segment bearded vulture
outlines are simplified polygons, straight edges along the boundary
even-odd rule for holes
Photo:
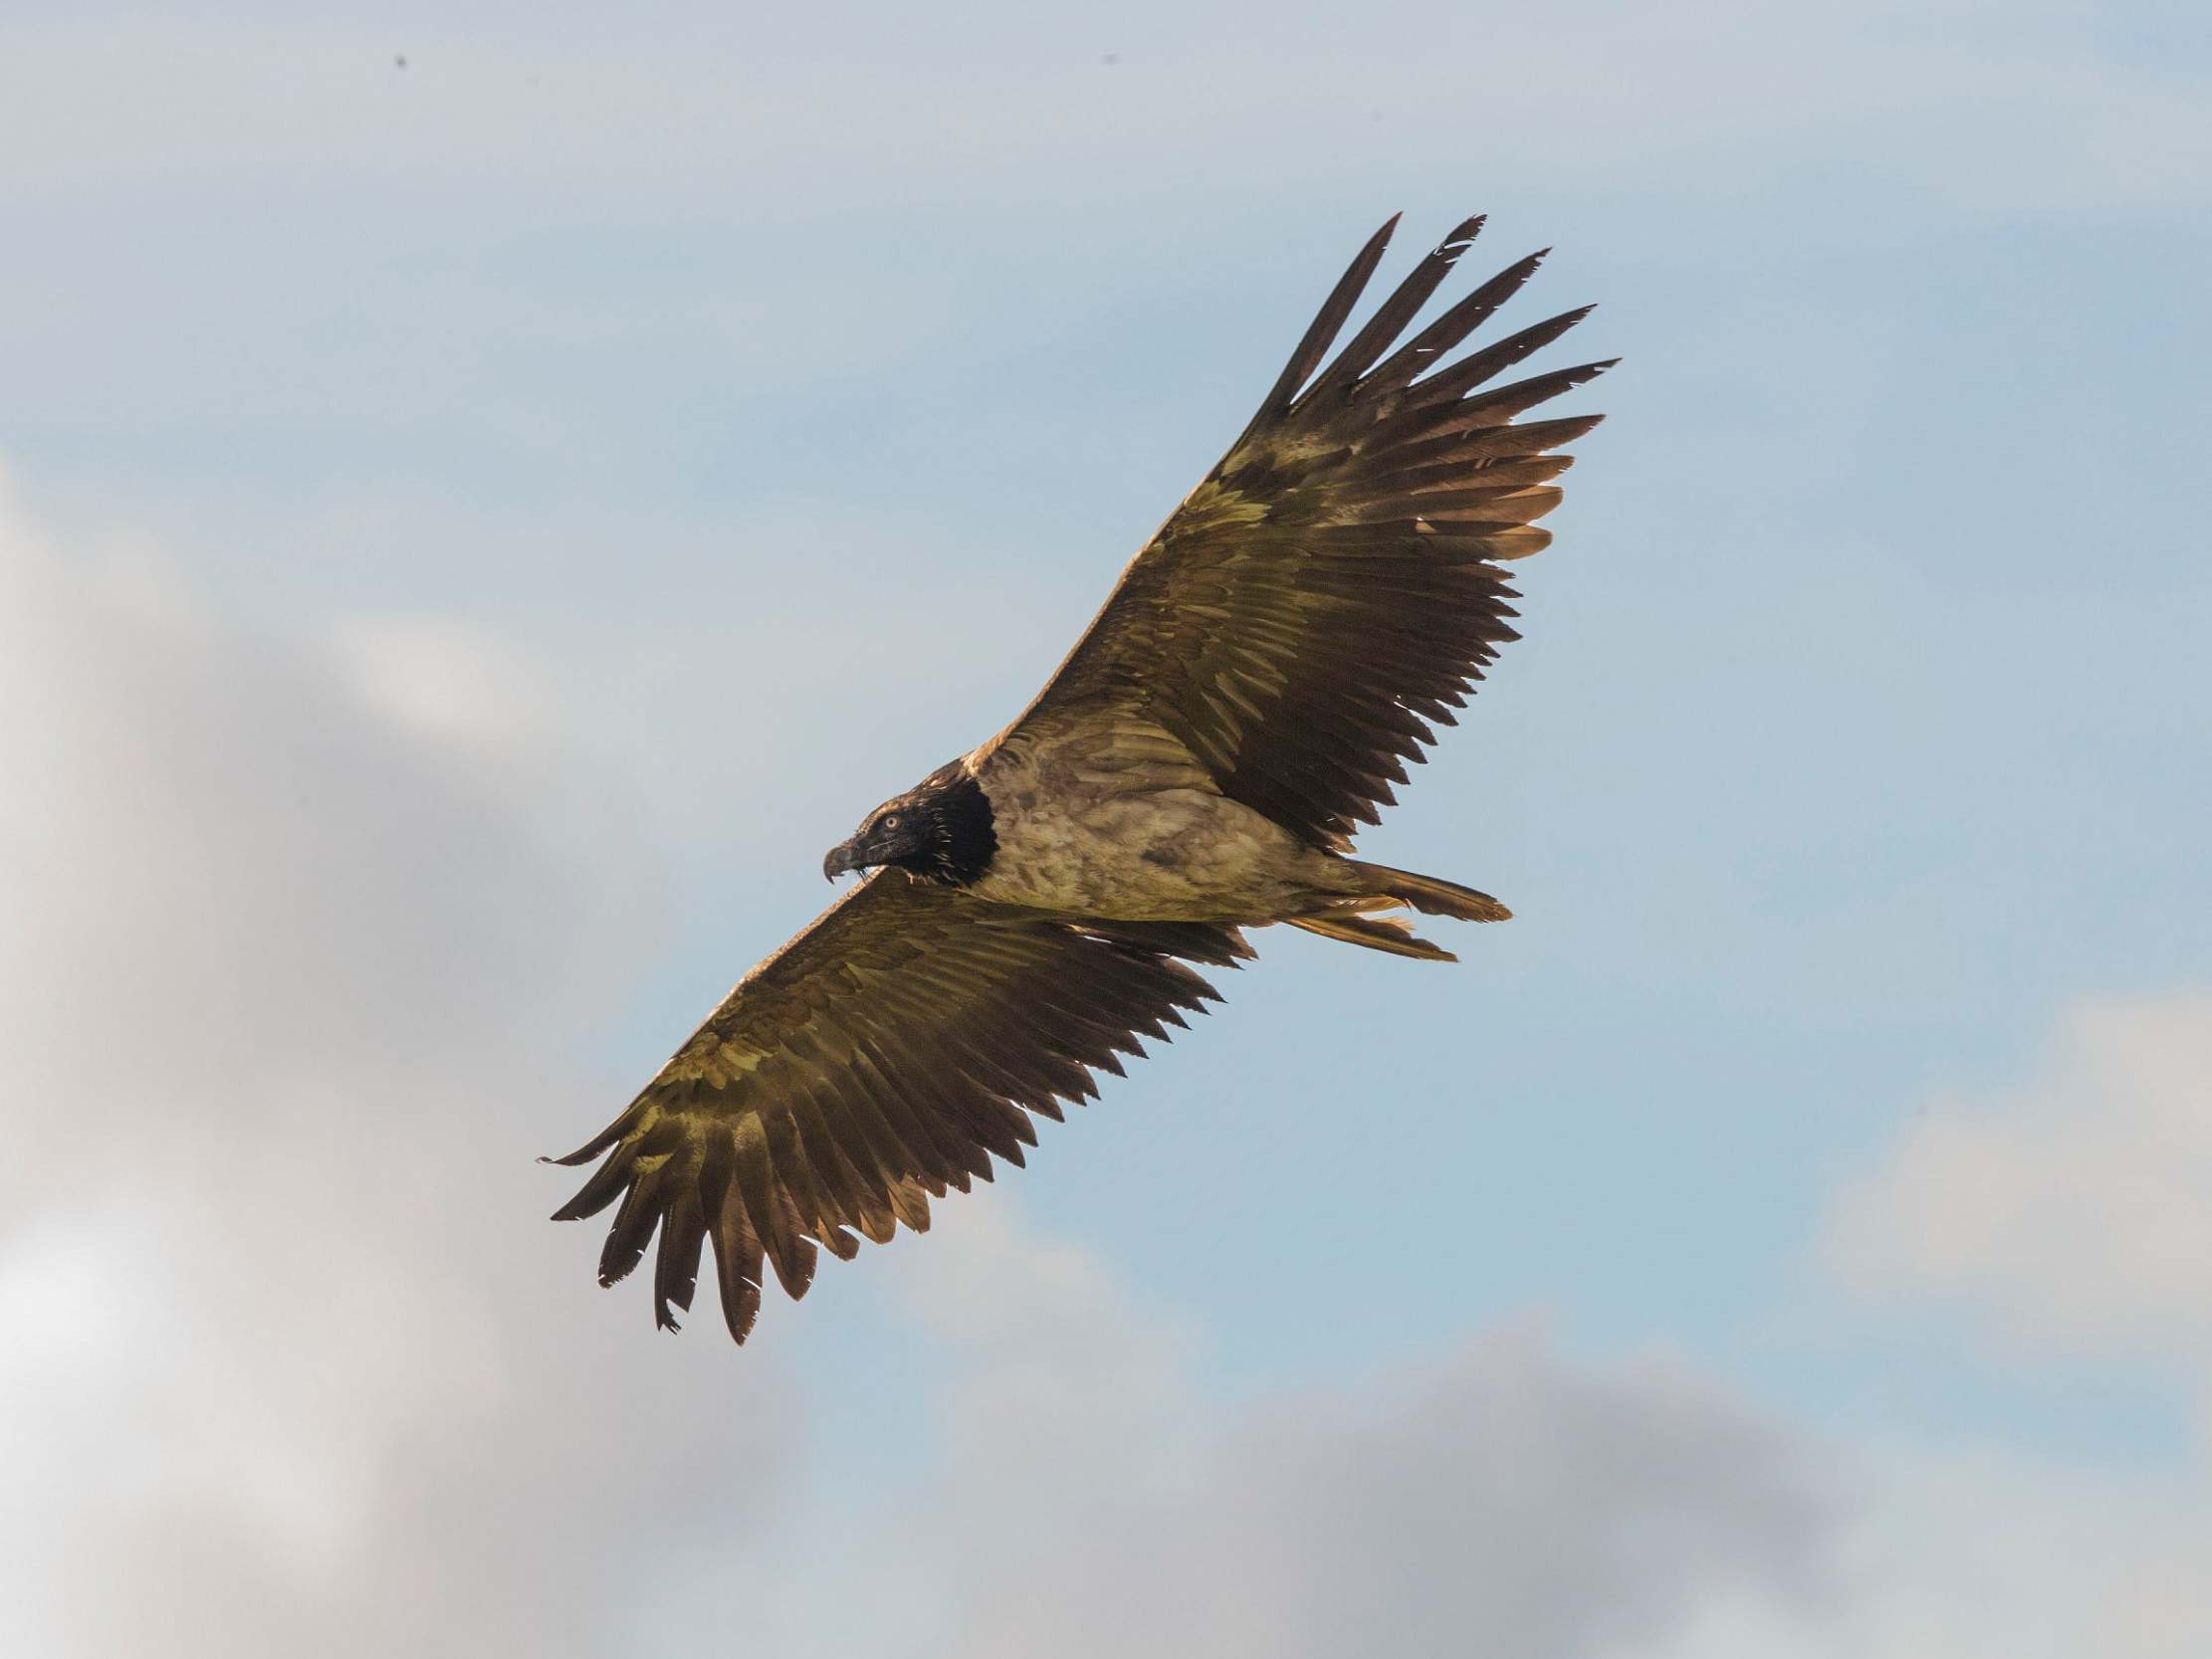
[[[1325,365],[1323,361],[1383,256],[1395,218],[1352,261],[1240,437],[1126,568],[1103,608],[1031,705],[999,733],[876,808],[823,862],[825,875],[871,871],[787,944],[755,967],[617,1119],[559,1164],[605,1159],[555,1219],[583,1219],[618,1204],[598,1265],[602,1286],[629,1275],[656,1234],[656,1323],[674,1330],[711,1245],[725,1323],[743,1343],[761,1306],[766,1267],[793,1299],[808,1289],[819,1245],[842,1257],[929,1222],[929,1200],[992,1175],[992,1154],[1020,1165],[1032,1123],[1095,1096],[1094,1078],[1218,995],[1191,964],[1228,966],[1251,954],[1240,930],[1277,923],[1406,957],[1452,960],[1384,910],[1492,922],[1510,914],[1486,893],[1349,857],[1351,843],[1515,632],[1503,563],[1541,550],[1570,444],[1601,417],[1515,419],[1613,366],[1593,361],[1493,387],[1490,382],[1589,314],[1574,309],[1458,357],[1451,354],[1538,269],[1543,253],[1520,260],[1400,340],[1478,231],[1479,217],[1454,228]]]

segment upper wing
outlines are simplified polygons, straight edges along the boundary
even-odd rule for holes
[[[612,1126],[559,1163],[609,1156],[555,1219],[586,1218],[621,1198],[599,1264],[600,1283],[612,1284],[636,1267],[657,1226],[656,1315],[665,1327],[691,1302],[704,1241],[712,1240],[727,1325],[741,1343],[759,1311],[765,1257],[790,1297],[802,1296],[813,1274],[816,1241],[847,1258],[859,1247],[850,1230],[887,1242],[897,1221],[927,1229],[927,1198],[991,1173],[991,1151],[1018,1165],[1035,1135],[1022,1108],[1059,1119],[1058,1101],[1094,1097],[1090,1067],[1122,1072],[1115,1052],[1141,1054],[1137,1033],[1160,1037],[1217,993],[1177,957],[1225,964],[1250,953],[1234,930],[1191,924],[1068,924],[1022,908],[992,905],[894,870],[878,871],[751,972]]]
[[[1513,417],[1597,375],[1610,361],[1568,368],[1485,391],[1479,388],[1586,316],[1589,307],[1561,314],[1447,364],[1445,356],[1524,283],[1544,256],[1525,258],[1456,304],[1385,357],[1481,226],[1472,218],[1438,247],[1317,376],[1315,372],[1380,260],[1396,218],[1367,244],[1332,294],[1244,434],[1133,561],[1093,624],[1031,706],[997,741],[1014,746],[1106,713],[1137,717],[1173,733],[1229,795],[1326,847],[1348,846],[1355,821],[1370,823],[1434,734],[1427,722],[1448,723],[1511,629],[1510,590],[1496,562],[1538,551],[1550,535],[1531,523],[1560,501],[1549,484],[1573,459],[1550,453],[1596,426],[1597,415],[1511,425]]]

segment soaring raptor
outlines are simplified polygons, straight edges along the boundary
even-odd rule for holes
[[[1510,914],[1485,893],[1350,857],[1350,844],[1514,633],[1503,562],[1541,550],[1570,444],[1601,417],[1517,418],[1612,366],[1589,362],[1494,386],[1494,380],[1587,315],[1576,309],[1457,356],[1461,343],[1526,282],[1544,256],[1526,257],[1402,337],[1481,227],[1460,224],[1324,363],[1385,252],[1396,218],[1370,239],[1338,283],[1241,436],[1126,568],[1103,608],[1034,701],[1002,731],[878,807],[824,861],[824,873],[872,872],[743,980],[616,1121],[560,1163],[605,1159],[555,1219],[582,1219],[618,1204],[598,1265],[602,1286],[629,1275],[658,1231],[653,1283],[657,1323],[673,1330],[711,1245],[727,1328],[742,1343],[758,1315],[767,1265],[793,1299],[807,1290],[820,1245],[841,1257],[929,1222],[929,1202],[1035,1143],[1031,1118],[1095,1096],[1093,1076],[1217,995],[1189,963],[1229,965],[1250,954],[1240,929],[1277,923],[1407,957],[1453,959],[1383,912],[1399,909],[1488,923]]]

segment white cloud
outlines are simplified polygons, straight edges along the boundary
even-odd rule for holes
[[[1939,1099],[1912,1122],[1881,1163],[1840,1193],[1829,1236],[1829,1257],[1850,1284],[1867,1295],[1939,1299],[2013,1346],[2077,1356],[2112,1354],[2199,1366],[2212,1388],[2212,994],[2085,1006],[2069,1015],[2055,1053],[2031,1082],[1983,1103]]]
[[[1688,1629],[1661,1643],[1624,1648],[1624,1659],[2193,1659],[2212,1649],[2212,1505],[2196,1473],[2099,1469],[2008,1447],[1897,1440],[1835,1447],[1836,1466],[1848,1472],[1848,1506],[1832,1543],[1830,1596],[1817,1611],[1725,1597],[1708,1602]]]
[[[1716,1596],[1782,1606],[1817,1600],[1831,1520],[1816,1454],[1803,1440],[1674,1363],[1658,1359],[1601,1367],[1571,1363],[1533,1324],[1493,1331],[1446,1356],[1350,1389],[1267,1396],[1233,1413],[1204,1403],[1192,1379],[1189,1338],[1142,1315],[1082,1254],[1040,1246],[984,1203],[970,1203],[901,1270],[931,1323],[951,1323],[976,1365],[961,1372],[949,1419],[947,1494],[929,1537],[966,1543],[945,1561],[955,1592],[950,1649],[969,1655],[1272,1656],[1488,1651],[1559,1658],[1620,1654],[1686,1624]]]
[[[495,754],[513,751],[543,737],[547,722],[546,695],[529,668],[514,651],[479,628],[443,616],[376,616],[349,618],[338,630],[335,645],[361,696],[395,724],[428,737]]]
[[[113,582],[49,548],[0,505],[0,995],[12,1012],[0,1083],[9,1155],[0,1168],[0,1648],[12,1654],[603,1652],[628,1611],[596,1578],[702,1535],[741,1544],[774,1510],[798,1406],[769,1358],[734,1372],[705,1345],[597,1344],[583,1261],[542,1217],[556,1198],[529,1157],[604,1108],[576,1087],[569,1029],[621,954],[621,932],[558,840],[435,744],[348,696],[341,672],[227,631],[163,583]]]
[[[2202,1403],[2212,1404],[2212,995],[2187,991],[2160,998],[2104,1001],[2072,1009],[2044,1060],[2018,1085],[1976,1102],[1941,1097],[1908,1122],[1879,1163],[1839,1189],[1824,1239],[1825,1264],[1861,1296],[1896,1307],[1933,1303],[1995,1363],[2105,1364],[2194,1380]],[[1840,1449],[1853,1471],[1856,1515],[1840,1540],[1846,1609],[1829,1630],[1781,1633],[1747,1618],[1701,1631],[1700,1659],[1757,1653],[1764,1659],[2064,1659],[2092,1651],[2107,1659],[2180,1659],[2212,1650],[2212,1472],[2201,1452],[2164,1466],[2109,1465],[2003,1442],[1993,1433],[1977,1441],[1876,1440]]]

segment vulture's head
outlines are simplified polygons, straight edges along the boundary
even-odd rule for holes
[[[996,846],[989,797],[958,760],[938,769],[913,788],[883,803],[866,817],[854,835],[824,856],[823,869],[826,878],[891,864],[930,881],[963,886],[978,880],[987,870]]]

